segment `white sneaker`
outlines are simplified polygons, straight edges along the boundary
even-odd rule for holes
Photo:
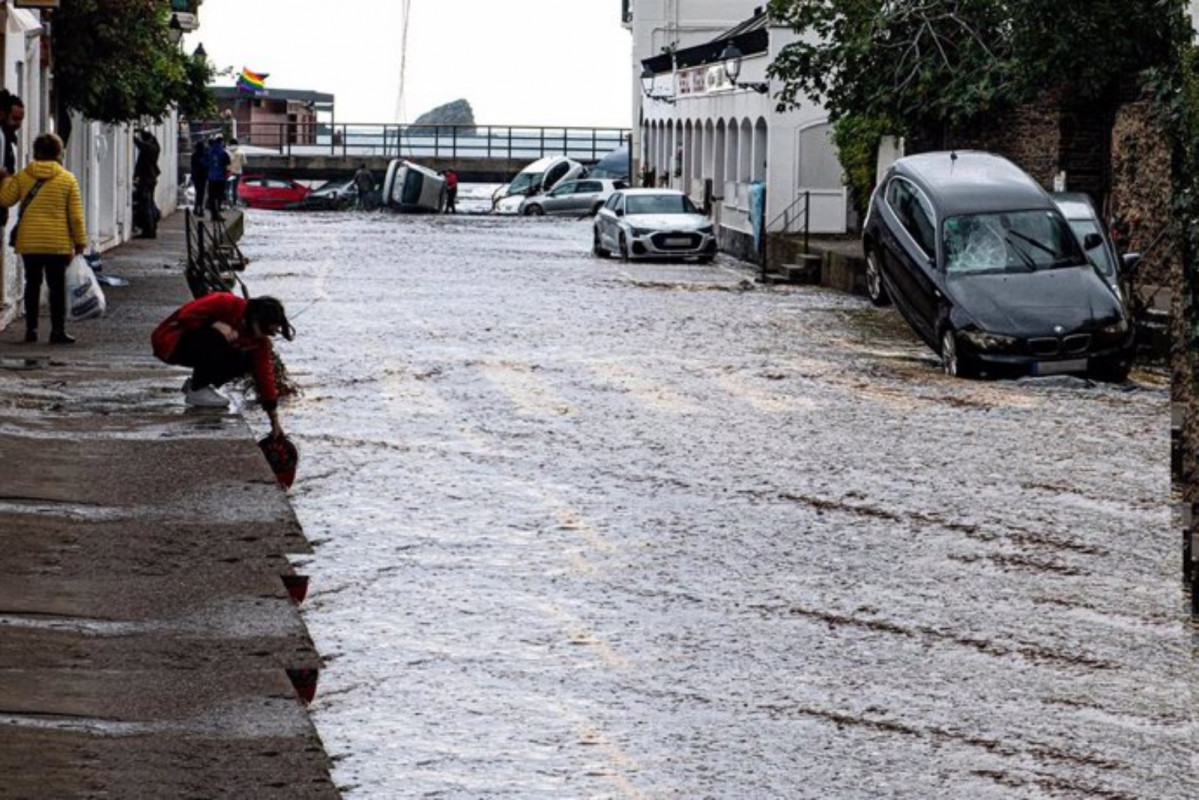
[[[204,386],[197,389],[189,389],[185,398],[186,405],[205,408],[224,408],[229,406],[231,401],[211,386]]]

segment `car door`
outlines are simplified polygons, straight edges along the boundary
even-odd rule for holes
[[[577,189],[571,199],[571,213],[583,216],[591,213],[591,211],[602,198],[603,186],[601,182],[596,180],[585,180],[577,182]]]
[[[598,216],[596,224],[599,231],[601,243],[606,249],[612,250],[616,248],[619,237],[617,230],[618,218],[616,214],[618,208],[623,208],[624,194],[617,192],[611,196]]]
[[[571,203],[578,186],[577,182],[572,181],[563,184],[553,190],[543,198],[543,208],[546,214],[563,214],[570,213]]]
[[[940,294],[936,284],[936,233],[934,212],[931,203],[919,188],[903,177],[894,177],[889,185],[885,198],[889,218],[883,228],[883,257],[895,291],[894,299],[908,321],[920,336],[935,347],[937,337],[936,325],[939,314]]]

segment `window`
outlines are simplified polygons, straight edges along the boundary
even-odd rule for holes
[[[553,186],[566,175],[570,168],[569,162],[562,162],[551,167],[547,172],[545,176],[544,186],[548,188]]]
[[[551,196],[555,197],[559,197],[580,191],[579,186],[576,182],[567,182],[558,187],[551,192]]]
[[[920,190],[902,178],[895,178],[889,186],[886,195],[887,202],[903,226],[926,255],[932,256],[936,252],[934,215],[931,204]]]
[[[598,181],[585,181],[578,184],[578,192],[584,194],[599,193],[603,191],[602,184]]]
[[[628,214],[694,214],[699,213],[694,205],[686,196],[679,194],[648,194],[646,195],[637,195],[629,199],[628,206]]]
[[[607,201],[604,207],[610,210],[615,210],[622,197],[621,193],[614,193]]]
[[[1025,272],[1079,265],[1086,263],[1078,244],[1066,222],[1054,211],[1037,210],[954,216],[944,222],[945,261],[947,272],[954,273],[1003,272]]]

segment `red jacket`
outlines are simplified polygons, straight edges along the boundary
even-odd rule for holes
[[[151,337],[154,354],[161,360],[169,364],[177,363],[173,358],[176,349],[184,333],[210,326],[215,322],[222,322],[240,331],[247,304],[246,300],[231,293],[217,292],[205,296],[183,305],[156,327]],[[277,407],[278,393],[274,377],[274,368],[270,338],[264,337],[259,339],[243,338],[236,341],[234,346],[251,351],[253,359],[253,373],[259,398],[265,410],[270,411]]]

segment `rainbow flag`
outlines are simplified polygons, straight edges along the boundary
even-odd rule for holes
[[[266,94],[265,80],[270,76],[266,73],[256,73],[244,68],[237,80],[236,87],[240,91],[255,95]]]

